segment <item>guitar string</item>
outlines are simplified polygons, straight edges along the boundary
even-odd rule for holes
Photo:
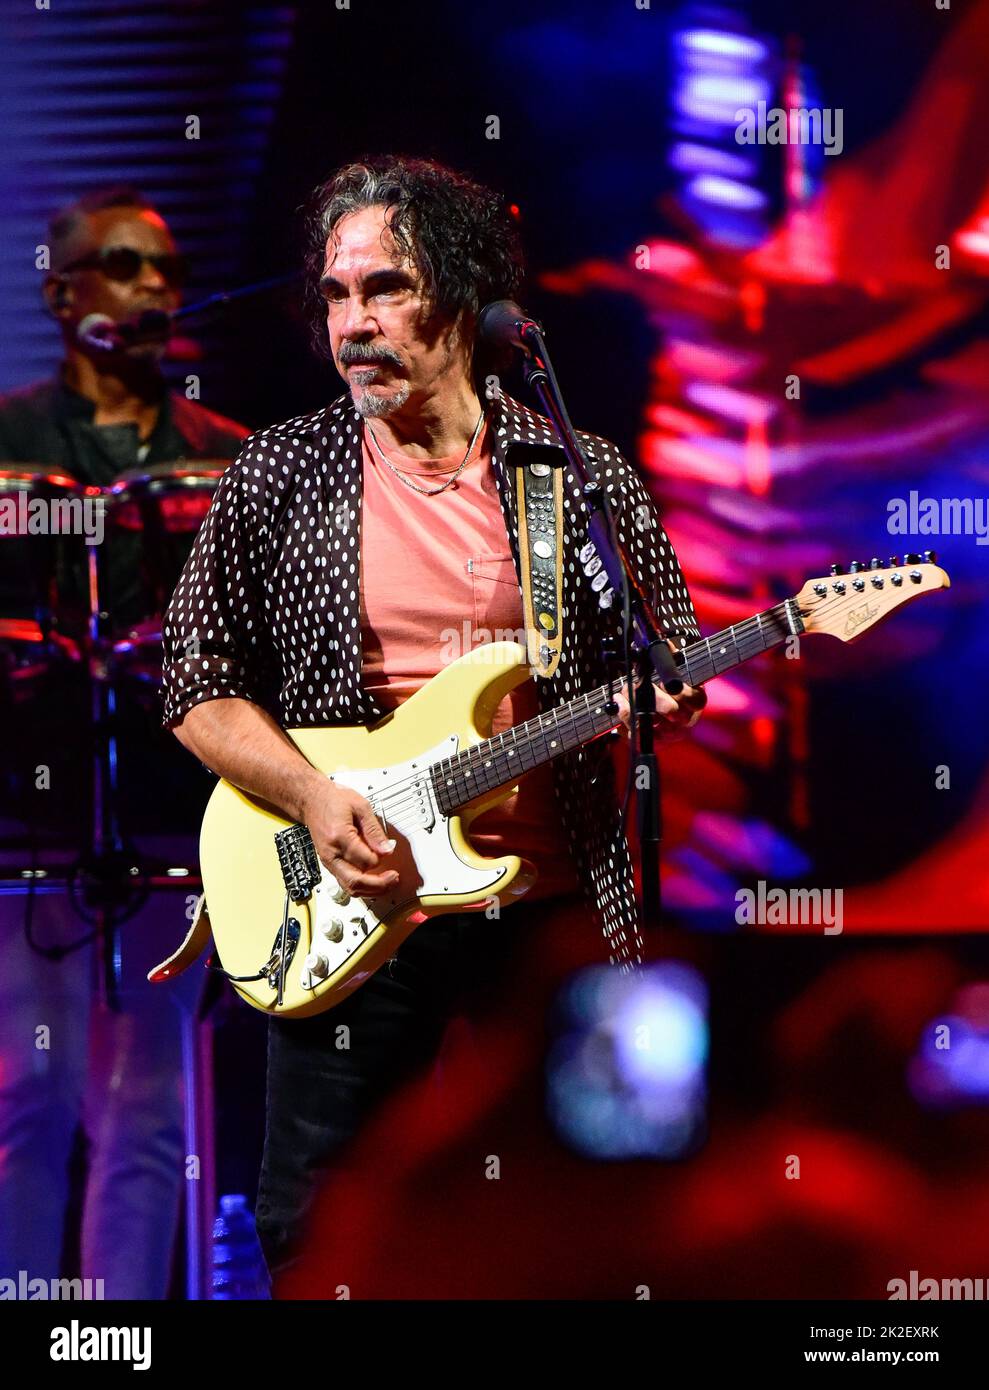
[[[378,800],[388,811],[387,819],[399,829],[404,828],[399,818],[413,801],[404,790],[412,784],[431,774],[445,762],[460,760],[474,764],[470,771],[480,770],[479,749],[497,739],[503,742],[495,752],[495,757],[505,751],[504,740],[509,736],[518,745],[518,731],[525,730],[530,748],[540,737],[544,742],[551,733],[561,731],[541,722],[564,713],[577,722],[578,718],[586,720],[592,713],[590,702],[605,695],[608,686],[603,686],[577,699],[589,702],[583,711],[575,711],[573,702],[542,714],[454,754],[452,759],[439,759],[417,776],[411,776],[390,786]],[[786,604],[795,601],[795,596],[753,617],[692,644],[684,650],[689,652],[697,648],[708,648],[708,652],[698,651],[691,662],[684,662],[685,666],[695,665],[706,657],[714,669],[704,682],[719,674],[710,645],[717,638],[728,641],[727,633],[732,632],[731,647],[722,650],[735,650],[737,656],[725,670],[731,669],[763,651],[771,649],[762,642],[767,619],[770,615],[774,623],[784,616]],[[803,612],[808,616],[822,614],[832,607],[860,599],[860,594],[845,594],[809,602]],[[516,775],[525,775],[547,760],[540,757],[531,767],[506,768],[508,775],[493,787],[482,787],[474,796],[481,796],[513,781]],[[769,645],[776,646],[793,633],[785,632]],[[574,747],[588,740],[582,737]],[[569,749],[561,748],[561,754]],[[397,793],[402,798],[396,801]]]
[[[415,799],[408,790],[424,777],[431,776],[444,762],[462,760],[480,765],[478,750],[497,739],[503,741],[495,753],[496,757],[505,752],[504,740],[509,736],[518,745],[518,731],[525,730],[527,742],[531,744],[555,731],[552,724],[545,726],[542,721],[566,713],[576,725],[578,718],[586,719],[593,713],[589,706],[580,712],[574,708],[576,702],[603,698],[608,688],[606,684],[568,704],[546,712],[456,753],[451,759],[443,758],[430,765],[421,773],[395,783],[376,798],[390,824],[401,830],[405,829],[400,818]],[[707,657],[713,668],[710,676],[703,677],[703,683],[719,674],[710,645],[716,638],[732,644],[726,648],[737,656],[725,670],[730,670],[769,648],[762,641],[766,620],[771,617],[774,623],[784,617],[787,604],[797,602],[794,596],[766,610],[707,638],[702,638],[681,651],[688,653],[700,647],[692,660],[684,659],[685,669]],[[809,600],[803,612],[808,616],[821,616],[834,607],[861,600],[862,595],[857,593]],[[492,788],[483,788],[474,795],[480,796],[512,781],[516,774],[525,775],[547,760],[539,759],[531,768],[510,768],[507,778]],[[770,645],[777,645],[793,633],[786,632]],[[582,739],[573,748],[588,740]],[[561,748],[561,754],[569,749]]]
[[[494,752],[495,757],[505,753],[505,740],[510,739],[518,746],[519,731],[525,730],[532,745],[540,737],[545,742],[550,733],[562,731],[552,723],[546,725],[541,722],[564,713],[572,720],[577,731],[579,722],[585,722],[598,712],[590,707],[595,699],[604,699],[608,686],[603,686],[592,692],[588,692],[577,701],[546,712],[476,744],[453,755],[454,759],[464,757],[469,763],[472,759],[476,766],[470,771],[479,770],[480,766],[478,750],[485,744],[491,745],[497,738],[501,744]],[[413,776],[390,786],[379,800],[388,811],[388,817],[398,828],[402,828],[397,818],[411,803],[410,797],[403,792],[410,784],[433,772],[450,759],[440,759],[418,778]],[[752,649],[752,656],[760,650],[766,650],[762,637],[766,626],[764,615],[760,613],[758,620],[754,617],[739,623],[735,629],[735,644],[741,661],[747,660],[750,653],[744,650],[753,636],[759,638]],[[519,765],[511,769],[505,764],[507,777],[495,785],[500,786],[512,781],[516,772],[521,776],[532,770],[546,760],[540,759],[529,768]],[[783,615],[784,604],[780,603],[766,612],[773,615],[773,622],[777,623]],[[581,735],[574,747],[588,741],[585,732],[578,730]],[[476,795],[482,795],[496,788],[483,786]],[[712,636],[690,646],[705,646]],[[579,709],[579,701],[585,701],[585,708]],[[509,751],[509,756],[515,752],[514,748]],[[709,658],[715,666],[713,655]],[[562,748],[561,753],[569,750]]]

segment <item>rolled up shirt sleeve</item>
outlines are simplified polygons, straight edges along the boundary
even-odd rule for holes
[[[224,472],[167,609],[163,625],[163,723],[170,729],[194,706],[215,698],[241,697],[263,705],[270,703],[263,621],[266,532],[257,474],[242,462],[243,455]]]

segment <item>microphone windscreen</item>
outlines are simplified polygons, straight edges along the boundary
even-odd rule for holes
[[[83,318],[78,325],[76,331],[77,340],[89,346],[109,350],[116,346],[118,340],[117,325],[107,314],[91,313]]]
[[[478,335],[484,342],[493,347],[503,347],[507,346],[520,347],[524,345],[519,330],[519,323],[530,322],[529,316],[513,301],[505,299],[491,302],[481,312],[478,319]]]

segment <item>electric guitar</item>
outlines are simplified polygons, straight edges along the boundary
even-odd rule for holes
[[[606,685],[491,737],[492,716],[506,693],[531,676],[524,648],[516,642],[481,644],[454,662],[377,725],[286,731],[313,766],[366,798],[397,846],[387,863],[401,875],[393,889],[369,902],[349,896],[317,857],[309,831],[222,779],[212,793],[203,821],[200,848],[204,894],[186,942],[148,977],[165,981],[200,955],[211,931],[224,970],[243,1000],[264,1012],[301,1017],[333,1007],[374,973],[422,921],[437,914],[510,905],[536,881],[533,867],[516,855],[485,858],[470,845],[469,825],[478,814],[512,794],[521,775],[614,729],[619,722]],[[950,584],[931,551],[891,567],[857,567],[807,582],[795,596],[674,654],[683,682],[696,687],[790,638],[818,632],[852,642],[905,602]]]

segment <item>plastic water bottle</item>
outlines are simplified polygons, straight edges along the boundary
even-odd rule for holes
[[[244,1194],[228,1194],[220,1197],[220,1210],[213,1227],[213,1280],[212,1299],[217,1300],[254,1300],[271,1299],[270,1284],[252,1214]]]

